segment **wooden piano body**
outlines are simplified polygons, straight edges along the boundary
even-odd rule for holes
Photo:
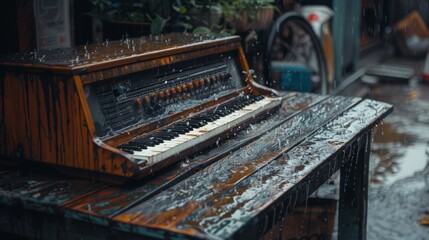
[[[214,143],[248,123],[244,122],[231,127],[231,129],[176,154],[161,162],[143,164],[117,146],[128,142],[137,136],[145,135],[174,122],[205,111],[240,95],[258,95],[266,91],[254,86],[238,37],[219,37],[184,34],[172,34],[163,36],[132,39],[78,47],[74,49],[19,54],[2,58],[0,68],[0,156],[13,161],[28,160],[52,165],[65,172],[112,182],[121,182],[129,178],[140,178]],[[158,111],[155,106],[163,109]]]
[[[171,166],[144,179],[121,186],[114,186],[101,182],[63,176],[47,170],[43,165],[22,164],[17,168],[0,166],[0,231],[38,239],[75,239],[85,237],[94,239],[234,239],[281,238],[285,230],[284,217],[299,203],[303,202],[334,173],[341,169],[338,227],[338,239],[365,239],[370,144],[372,128],[393,110],[391,105],[366,99],[287,92],[282,94],[281,101],[224,131],[162,162],[141,167],[135,157],[120,146],[141,135],[148,134],[199,114],[216,111],[233,100],[245,96],[270,96],[271,92],[253,83],[237,37],[216,38],[187,35],[170,35],[151,39],[129,40],[81,47],[70,52],[60,52],[19,54],[2,60],[0,78],[0,160],[20,162],[24,159],[57,167],[75,174],[113,182],[142,177],[165,164]],[[189,161],[173,163],[229,135],[235,135],[216,148],[211,148]],[[115,118],[106,117],[104,106],[117,105],[127,102]],[[175,108],[156,114],[155,95]],[[219,95],[218,80],[233,83],[225,92]],[[144,83],[139,94],[129,94],[137,82]],[[280,110],[263,121],[256,120],[277,109]],[[115,97],[108,101],[102,97],[105,92]],[[242,131],[235,133],[251,121],[257,121]]]

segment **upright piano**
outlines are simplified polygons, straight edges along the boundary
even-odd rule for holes
[[[367,99],[288,92],[279,94],[255,83],[247,65],[238,37],[222,37],[185,34],[171,34],[90,45],[69,49],[26,53],[3,57],[0,64],[0,163],[23,163],[16,167],[0,165],[0,232],[20,235],[36,239],[75,239],[83,236],[96,239],[229,239],[288,238],[285,218],[297,204],[302,203],[331,176],[341,168],[338,219],[338,239],[365,239],[369,162],[372,129],[393,110],[391,105]],[[52,166],[74,177],[59,174],[46,165]],[[109,184],[137,180],[120,186]],[[78,176],[101,180],[93,181]]]
[[[0,156],[12,162],[25,160],[43,163],[55,166],[62,172],[119,183],[129,179],[139,179],[167,166],[219,143],[251,123],[263,118],[279,108],[281,101],[273,92],[255,83],[244,56],[239,37],[223,37],[186,34],[169,34],[165,35],[145,37],[81,46],[75,48],[18,54],[1,59],[0,72]]]

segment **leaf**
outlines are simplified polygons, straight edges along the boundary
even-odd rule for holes
[[[206,27],[202,26],[198,27],[193,30],[193,33],[202,34],[212,33],[210,29]]]
[[[155,20],[154,18],[151,24],[151,34],[153,35],[157,35],[161,33],[164,29],[165,26],[169,19],[165,19],[158,15],[157,14]]]
[[[181,28],[179,27],[181,27],[185,29],[185,30],[189,30],[192,29],[192,25],[188,23],[183,22],[179,22],[173,25],[173,27]]]
[[[186,14],[187,12],[187,8],[183,6],[175,6],[177,5],[173,6],[173,9],[180,14]]]
[[[98,20],[103,20],[107,21],[111,19],[112,18],[105,13],[104,12],[92,11],[93,12],[89,12],[82,14],[88,16],[89,16],[93,18],[100,19]]]

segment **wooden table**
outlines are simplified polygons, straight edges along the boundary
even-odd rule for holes
[[[279,226],[280,234],[284,217],[299,203],[304,201],[336,171],[341,169],[338,239],[365,239],[369,156],[372,130],[379,121],[392,111],[392,105],[369,100],[298,93],[285,93],[283,105],[278,113],[245,129],[232,138],[195,157],[183,161],[149,178],[119,186],[115,186],[57,175],[49,167],[23,166],[16,168],[2,167],[0,171],[0,231],[42,239],[76,239],[83,236],[87,239],[133,239],[162,238],[255,239],[261,237],[274,227]]]

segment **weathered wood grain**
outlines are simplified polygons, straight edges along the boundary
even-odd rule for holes
[[[273,129],[256,141],[244,147],[240,150],[213,164],[187,179],[129,210],[113,218],[116,221],[121,222],[120,227],[130,227],[126,231],[132,231],[140,227],[145,228],[154,228],[159,229],[172,230],[177,222],[186,217],[194,211],[200,208],[205,209],[206,203],[214,199],[219,195],[233,187],[259,171],[266,165],[281,155],[282,153],[301,141],[346,109],[354,105],[360,99],[349,99],[337,97],[338,98],[330,98],[311,108],[301,112],[282,125]],[[195,229],[191,229],[189,233],[196,233]],[[154,204],[158,207],[153,208]]]
[[[18,54],[4,58],[0,58],[2,65],[0,68],[6,68],[10,70],[23,69],[27,72],[41,72],[65,75],[80,74],[100,71],[106,69],[123,66],[129,65],[138,62],[144,62],[148,60],[164,59],[160,63],[164,65],[169,63],[173,60],[180,60],[169,57],[178,53],[191,52],[197,50],[205,49],[208,51],[228,51],[236,49],[240,46],[240,38],[236,36],[224,37],[208,36],[189,34],[170,34],[166,35],[153,37],[145,37],[133,39],[126,39],[119,41],[114,41],[75,47],[74,49],[68,50],[63,49],[40,52],[34,52]],[[127,70],[122,73],[126,74]],[[98,79],[98,75],[94,75]]]
[[[57,176],[37,174],[31,174],[20,171],[15,171],[10,173],[0,176],[0,204],[7,205],[13,207],[22,207],[46,213],[57,213],[61,212],[64,206],[74,201],[91,194],[104,188],[105,184],[95,183],[86,180],[62,178]]]
[[[257,219],[267,225],[270,221],[264,223],[264,218],[274,212],[280,212],[279,208],[287,207],[288,202],[284,203],[284,200],[290,200],[288,195],[294,187],[298,193],[300,188],[305,188],[303,200],[315,189],[311,181],[317,178],[319,174],[323,171],[321,167],[327,159],[334,159],[339,156],[341,161],[351,161],[356,158],[353,146],[359,146],[361,136],[366,137],[365,133],[375,126],[378,121],[391,111],[391,106],[369,100],[366,100],[326,125],[296,147],[287,152],[281,157],[271,162],[259,171],[222,194],[201,206],[173,226],[174,228],[187,233],[198,232],[222,238],[238,237],[238,234],[243,233],[248,230],[247,234],[256,234],[251,228],[261,224]],[[331,168],[335,171],[344,163],[333,161],[338,165]]]
[[[81,92],[71,78],[62,76],[11,72],[6,74],[1,81],[4,89],[3,94],[4,127],[2,131],[3,140],[0,155],[11,157],[15,157],[15,161],[22,159],[36,161],[73,168],[79,168],[122,176],[134,176],[132,163],[118,152],[107,151],[93,143],[93,124]],[[125,162],[126,166],[125,171],[122,166]]]
[[[3,210],[6,205],[19,211],[3,211],[0,215],[6,222],[0,229],[18,234],[23,233],[30,237],[42,237],[61,236],[71,239],[84,233],[96,239],[121,237],[130,239],[147,238],[175,238],[184,239],[201,238],[226,239],[230,238],[243,239],[261,236],[277,223],[281,224],[282,217],[298,203],[303,201],[332,174],[341,167],[348,166],[350,161],[358,161],[357,152],[367,148],[372,128],[382,118],[392,110],[390,105],[368,100],[337,97],[322,97],[310,94],[300,94],[283,102],[281,110],[270,118],[249,127],[219,146],[189,161],[178,164],[159,173],[149,181],[143,181],[119,187],[115,187],[40,173],[25,174],[17,170],[0,175],[0,204]],[[23,231],[24,222],[36,224],[27,231]],[[55,228],[47,226],[52,221]]]
[[[279,113],[274,115],[270,118],[257,123],[238,133],[232,139],[220,144],[218,148],[214,148],[208,152],[193,159],[189,159],[187,162],[174,165],[173,167],[154,176],[149,181],[135,185],[130,186],[124,186],[120,188],[112,187],[99,192],[84,199],[74,205],[66,209],[66,216],[75,219],[108,224],[110,218],[130,207],[148,199],[155,194],[200,171],[220,158],[240,149],[245,145],[257,139],[275,126],[280,124],[286,121],[303,110],[318,103],[324,99],[324,97],[311,94],[303,94],[298,97],[294,94],[286,94],[284,102]]]

